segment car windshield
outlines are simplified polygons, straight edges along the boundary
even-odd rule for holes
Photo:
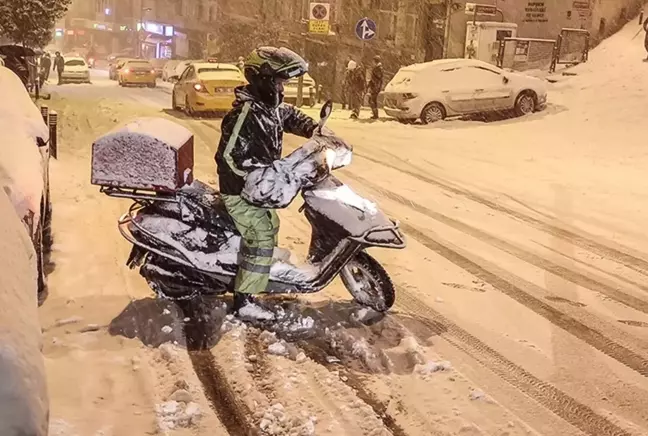
[[[74,60],[69,60],[65,62],[65,65],[68,66],[84,66],[85,64],[84,60],[76,59]]]

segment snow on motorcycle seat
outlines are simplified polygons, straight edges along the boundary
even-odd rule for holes
[[[92,156],[92,184],[112,188],[173,192],[193,181],[193,145],[194,141],[192,133],[183,126],[163,118],[140,118],[99,138],[93,143]]]

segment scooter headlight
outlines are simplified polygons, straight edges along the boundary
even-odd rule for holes
[[[337,153],[333,150],[329,148],[327,148],[325,152],[325,160],[329,171],[332,171],[334,167],[337,156]]]

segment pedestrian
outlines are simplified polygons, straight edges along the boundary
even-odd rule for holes
[[[372,112],[372,119],[379,119],[378,106],[378,96],[382,90],[384,73],[381,59],[378,55],[374,57],[374,66],[371,75],[370,81],[368,86],[369,98],[369,102]]]
[[[64,70],[65,63],[64,59],[58,51],[55,54],[55,58],[53,64],[54,64],[54,68],[53,69],[57,71],[58,77],[58,85],[62,85],[62,74]]]
[[[52,61],[49,52],[46,52],[41,59],[41,81],[42,83],[46,82],[49,78],[50,70],[52,66]]]
[[[348,84],[349,106],[352,112],[350,118],[354,119],[358,119],[363,101],[365,92],[366,81],[364,69],[353,60],[349,62],[348,67],[349,73]]]
[[[351,56],[348,56],[347,61],[347,66],[346,64],[342,85],[342,110],[346,109],[347,106],[350,106],[349,101],[349,75],[350,71],[349,66],[353,60]]]
[[[244,70],[245,62],[244,57],[240,56],[238,59],[237,67],[238,66],[242,73]]]
[[[648,54],[648,19],[647,17],[643,24],[643,27],[645,31],[645,34],[644,45],[647,52]],[[645,61],[648,62],[648,55]]]

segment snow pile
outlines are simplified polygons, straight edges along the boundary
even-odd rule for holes
[[[178,124],[162,118],[141,118],[98,139],[93,143],[92,166],[92,183],[98,185],[142,189],[160,189],[175,190],[192,181],[191,176],[193,169],[193,138],[191,132]]]
[[[378,214],[378,210],[376,204],[363,198],[357,194],[347,185],[342,185],[333,189],[317,190],[312,191],[313,195],[321,199],[330,200],[356,208],[360,210],[365,211],[372,215]]]
[[[308,436],[315,435],[315,425],[317,422],[317,417],[313,416],[308,416],[305,411],[301,414],[305,416],[303,420],[296,417],[290,419],[285,410],[284,406],[280,403],[275,403],[260,414],[255,415],[260,419],[259,423],[259,427],[263,434],[270,435],[281,435],[294,434],[302,436]]]
[[[446,361],[442,361],[438,362],[434,361],[431,361],[423,365],[419,364],[415,365],[414,371],[419,374],[424,376],[429,375],[436,372],[447,371],[452,369],[450,362]]]
[[[164,432],[178,428],[188,428],[198,424],[202,416],[202,413],[198,404],[191,402],[187,403],[171,400],[164,403],[156,405],[155,408],[157,419],[157,423],[160,431]]]

